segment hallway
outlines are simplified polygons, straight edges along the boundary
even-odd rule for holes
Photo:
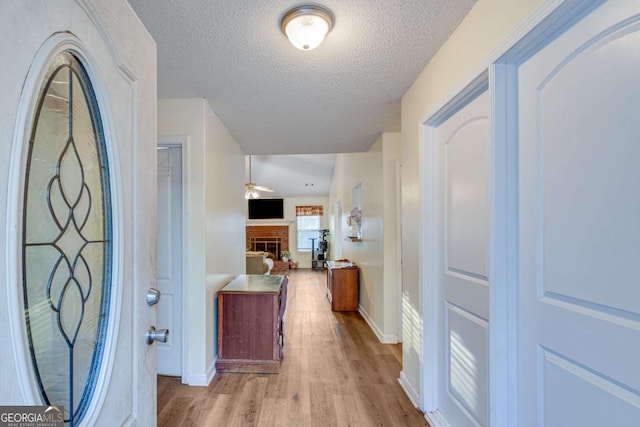
[[[158,377],[158,426],[215,426],[220,425],[297,426],[427,426],[422,413],[414,408],[397,381],[401,367],[401,345],[381,344],[358,313],[332,313],[324,295],[326,271],[290,270],[287,310],[285,316],[285,336],[284,357],[279,374],[216,374],[208,388],[188,387],[175,378]]]

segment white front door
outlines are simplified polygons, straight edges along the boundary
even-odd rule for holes
[[[438,248],[438,320],[438,417],[452,426],[487,426],[489,422],[488,397],[489,284],[488,261],[489,237],[489,194],[490,162],[489,95],[486,91],[437,126],[435,140],[437,145],[439,178],[437,187],[439,194],[438,227],[440,236]]]
[[[518,68],[519,188],[518,367],[518,426],[640,426],[640,279],[636,270],[640,253],[640,2],[618,0],[604,3],[536,53]]]
[[[67,425],[109,426],[120,425],[155,425],[156,410],[155,345],[147,345],[145,337],[148,327],[155,324],[156,309],[145,304],[147,289],[155,284],[156,241],[155,206],[156,79],[154,43],[125,0],[17,0],[4,2],[0,16],[0,48],[3,95],[0,99],[0,188],[0,239],[3,255],[0,259],[0,306],[7,308],[0,311],[0,405],[62,405]]]
[[[165,375],[182,376],[182,209],[182,151],[180,146],[158,146],[158,206],[157,210],[158,228],[158,266],[157,279],[161,297],[158,306],[158,323],[171,331],[167,343],[158,343],[157,362],[157,373]]]

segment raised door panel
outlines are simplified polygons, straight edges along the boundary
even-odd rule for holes
[[[640,146],[637,141],[640,130],[640,86],[637,79],[640,74],[640,6],[635,2],[612,1],[604,4],[519,66],[519,219],[519,311],[520,421],[523,426],[601,425],[636,426],[640,423],[640,327],[640,280],[633,267],[640,258],[640,197],[637,190],[640,179]]]
[[[489,280],[488,265],[489,230],[489,187],[490,169],[489,94],[484,92],[454,113],[436,128],[436,140],[440,171],[438,185],[440,204],[439,226],[442,233],[438,252],[441,269],[438,285],[439,289],[439,333],[440,339],[438,401],[438,412],[450,425],[463,426],[485,426],[489,424],[488,392]]]

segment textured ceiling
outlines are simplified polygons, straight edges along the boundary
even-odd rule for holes
[[[333,173],[336,154],[316,154],[314,155],[252,155],[252,180],[255,184],[273,189],[274,193],[261,192],[261,197],[326,197],[329,193],[329,187]],[[248,155],[246,168],[248,181]]]
[[[400,98],[473,5],[475,0],[329,0],[321,2],[335,15],[335,25],[321,46],[310,52],[299,51],[292,46],[280,30],[280,18],[289,8],[302,3],[289,0],[188,0],[180,1],[128,0],[158,44],[158,95],[162,98],[205,98],[247,154],[294,154],[352,152],[366,151],[382,132],[400,131]]]

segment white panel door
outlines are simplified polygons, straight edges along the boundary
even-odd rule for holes
[[[0,156],[0,240],[2,247],[0,261],[0,361],[0,405],[63,405],[65,417],[80,426],[156,425],[155,345],[146,345],[147,328],[155,323],[156,309],[145,304],[147,289],[155,284],[156,256],[155,189],[156,103],[155,44],[125,0],[3,0],[0,16],[0,50],[4,91],[0,104],[0,138],[4,147]],[[87,73],[70,74],[63,56],[73,57]],[[31,252],[38,244],[60,261],[52,263],[49,256],[34,257]],[[75,365],[92,350],[91,365]],[[37,343],[40,349],[35,359],[28,343]],[[98,307],[105,307],[97,317],[88,317]],[[52,334],[51,339],[39,340],[43,332]],[[54,320],[47,324],[41,321],[43,315]],[[85,74],[85,86],[79,86]]]
[[[440,276],[439,285],[439,364],[438,411],[440,416],[452,426],[485,426],[489,424],[488,396],[489,280],[488,276],[489,222],[490,137],[489,128],[489,94],[484,92],[437,127],[436,136],[438,147],[440,177],[439,182],[440,203],[439,218],[440,240],[439,251]]]
[[[606,2],[539,51],[519,67],[519,301],[518,312],[519,426],[640,426],[640,277],[636,271],[640,254],[640,1],[617,0]]]
[[[168,328],[170,332],[166,343],[158,343],[157,362],[157,373],[165,375],[182,376],[182,164],[181,148],[177,146],[158,147],[158,258],[157,281],[161,296],[158,306],[158,324],[164,328]]]

